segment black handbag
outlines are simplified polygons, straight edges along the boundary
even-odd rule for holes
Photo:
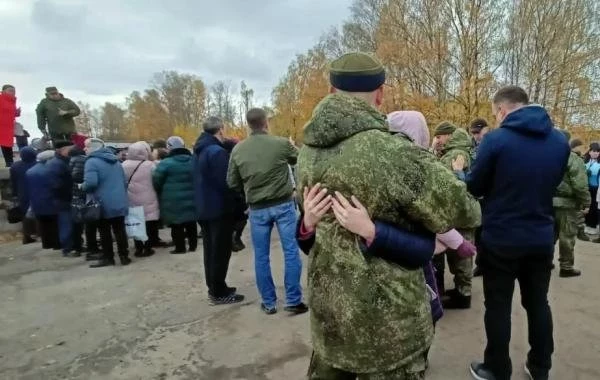
[[[100,220],[102,216],[102,211],[100,203],[93,198],[84,203],[83,201],[72,203],[72,209],[73,219],[75,223],[85,223],[94,222]]]
[[[9,224],[15,224],[19,223],[23,221],[23,216],[24,216],[23,212],[19,206],[13,206],[7,210],[7,220]]]

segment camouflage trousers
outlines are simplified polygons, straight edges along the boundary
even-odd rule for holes
[[[434,256],[433,262],[436,272],[436,278],[438,278],[438,282],[443,281],[443,278],[445,270],[445,262],[447,259],[450,272],[453,274],[454,278],[455,289],[463,296],[471,296],[472,281],[473,275],[473,258],[462,258],[453,250],[448,250],[444,253]],[[438,288],[444,289],[444,287],[440,287],[438,283]]]
[[[560,269],[573,269],[574,263],[574,249],[578,230],[582,213],[578,210],[562,208],[554,208],[555,224],[555,242],[558,241],[559,245],[559,257]]]
[[[308,380],[425,380],[426,360],[424,355],[419,355],[415,360],[404,366],[391,371],[370,373],[352,373],[335,368],[325,363],[313,352],[310,363],[308,373]]]

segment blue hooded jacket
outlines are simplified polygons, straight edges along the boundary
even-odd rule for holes
[[[44,189],[50,189],[52,186],[51,172],[47,165],[48,161],[39,161],[30,169],[26,173],[26,186],[28,190],[30,205],[36,217],[39,216],[46,216],[57,215],[59,211],[54,200],[54,196],[52,192]]]
[[[26,172],[36,164],[36,150],[30,147],[23,147],[20,152],[20,156],[21,160],[14,163],[10,168],[10,176],[12,187],[12,195],[18,198],[20,208],[24,214],[28,210],[30,202],[27,183]]]
[[[498,129],[488,133],[484,138],[466,181],[469,190],[475,197],[483,197],[482,244],[500,254],[522,255],[539,253],[554,254],[554,239],[553,196],[564,175],[570,151],[569,146],[564,135],[553,127],[552,121],[544,108],[536,105],[530,105],[509,113]]]
[[[128,197],[126,187],[127,184],[124,171],[117,157],[108,148],[103,148],[91,153],[85,163],[83,189],[87,194],[92,194],[101,205],[102,211],[102,218],[107,219],[126,216],[128,213]]]
[[[195,145],[194,150],[193,176],[194,178],[194,193],[198,217],[198,220],[203,221],[213,220],[228,215],[233,214],[234,202],[234,193],[229,188],[226,181],[230,155],[217,138],[209,133],[203,132],[198,139]]]

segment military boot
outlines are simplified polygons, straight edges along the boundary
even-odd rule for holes
[[[590,239],[588,235],[584,232],[584,229],[579,229],[577,234],[577,238],[582,241],[590,241]]]
[[[471,296],[467,296],[463,295],[458,292],[453,292],[448,296],[443,298],[442,301],[443,308],[448,310],[453,309],[471,309]]]

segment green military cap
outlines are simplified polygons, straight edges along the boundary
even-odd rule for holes
[[[437,126],[434,132],[434,136],[446,135],[450,135],[458,128],[449,122],[445,121],[447,122],[443,122]]]
[[[52,86],[45,88],[46,93],[49,93],[58,92],[57,88],[53,86]]]
[[[368,54],[359,52],[355,52],[345,54],[330,63],[330,82],[333,87],[340,90],[350,92],[370,92],[375,90],[382,86],[385,82],[385,70],[382,64],[374,57]]]

